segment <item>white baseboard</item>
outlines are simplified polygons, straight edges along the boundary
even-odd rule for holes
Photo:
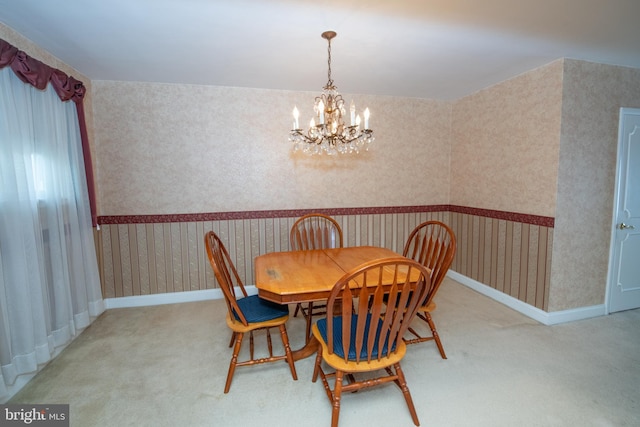
[[[515,298],[503,293],[475,280],[454,271],[449,270],[447,274],[450,278],[478,292],[503,304],[545,325],[551,325],[601,316],[606,314],[606,310],[604,304],[554,312],[546,312],[523,302]]]
[[[452,279],[527,316],[545,325],[552,325],[606,315],[605,304],[553,312],[546,312],[523,302],[475,280],[450,270],[447,275]],[[174,292],[169,293],[115,298],[108,298],[104,300],[106,309],[136,307],[210,300],[224,298],[220,289],[209,289],[196,291]],[[246,286],[247,293],[251,295],[257,294],[256,286]]]
[[[139,307],[156,305],[180,303],[219,299],[224,298],[221,289],[208,289],[204,290],[177,292],[159,294],[110,298],[104,299],[105,309]],[[249,295],[257,294],[257,288],[254,286],[245,286],[246,290]]]

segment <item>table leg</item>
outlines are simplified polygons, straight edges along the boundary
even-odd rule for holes
[[[318,351],[319,343],[314,335],[312,334],[309,339],[305,346],[298,350],[293,351],[292,353],[294,361],[302,359],[309,357],[313,355]]]

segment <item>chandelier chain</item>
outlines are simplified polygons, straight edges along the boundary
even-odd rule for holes
[[[328,78],[327,87],[332,87],[334,86],[333,81],[331,77],[331,39],[328,39]]]

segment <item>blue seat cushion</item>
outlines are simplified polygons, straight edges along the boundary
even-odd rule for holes
[[[257,295],[252,295],[237,300],[237,303],[240,309],[248,323],[255,323],[267,321],[275,319],[289,314],[288,306],[275,303],[262,299]],[[236,320],[240,320],[238,316],[234,310],[234,316]]]
[[[343,358],[345,354],[345,343],[343,342],[342,331],[343,317],[333,317],[333,346],[334,354]],[[356,361],[356,347],[355,343],[358,315],[352,313],[351,326],[351,330],[349,347],[347,360]],[[365,331],[363,343],[363,347],[360,351],[360,359],[367,359],[367,343],[369,334],[372,329],[371,322],[371,314],[367,314]],[[378,344],[381,332],[382,322],[378,319],[375,331],[376,334],[374,347],[372,351],[372,359],[377,359],[380,351]],[[318,320],[316,324],[323,340],[328,344],[327,329],[327,320],[326,317]],[[388,330],[387,335],[384,340],[384,344],[380,356],[386,356],[389,350],[388,347]],[[395,351],[395,341],[391,348],[391,352]]]

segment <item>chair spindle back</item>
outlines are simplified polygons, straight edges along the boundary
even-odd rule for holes
[[[403,251],[403,255],[420,263],[430,270],[432,279],[431,284],[432,289],[428,292],[426,300],[423,305],[428,305],[434,297],[448,270],[453,260],[456,249],[456,239],[454,234],[450,227],[443,223],[438,221],[426,221],[417,226],[410,234],[408,238]]]
[[[290,232],[290,245],[292,250],[310,250],[343,247],[343,237],[341,228],[337,221],[329,216],[316,213],[301,216],[293,225]]]
[[[236,294],[237,290],[242,294],[241,297],[245,297],[248,295],[241,279],[232,261],[226,248],[217,234],[212,231],[205,233],[205,244],[209,260],[214,272],[216,278],[223,293],[229,313],[232,317],[234,312],[238,314],[239,320],[245,325],[249,324],[237,303]]]
[[[429,272],[421,263],[401,257],[394,257],[366,263],[346,274],[336,283],[327,302],[326,322],[329,354],[338,354],[346,360],[359,362],[364,361],[379,360],[392,354],[400,347],[404,334],[424,299],[430,283]],[[334,348],[334,334],[340,334],[343,348]],[[344,343],[352,343],[349,349],[344,348]],[[392,307],[406,307],[406,310],[397,310]]]

